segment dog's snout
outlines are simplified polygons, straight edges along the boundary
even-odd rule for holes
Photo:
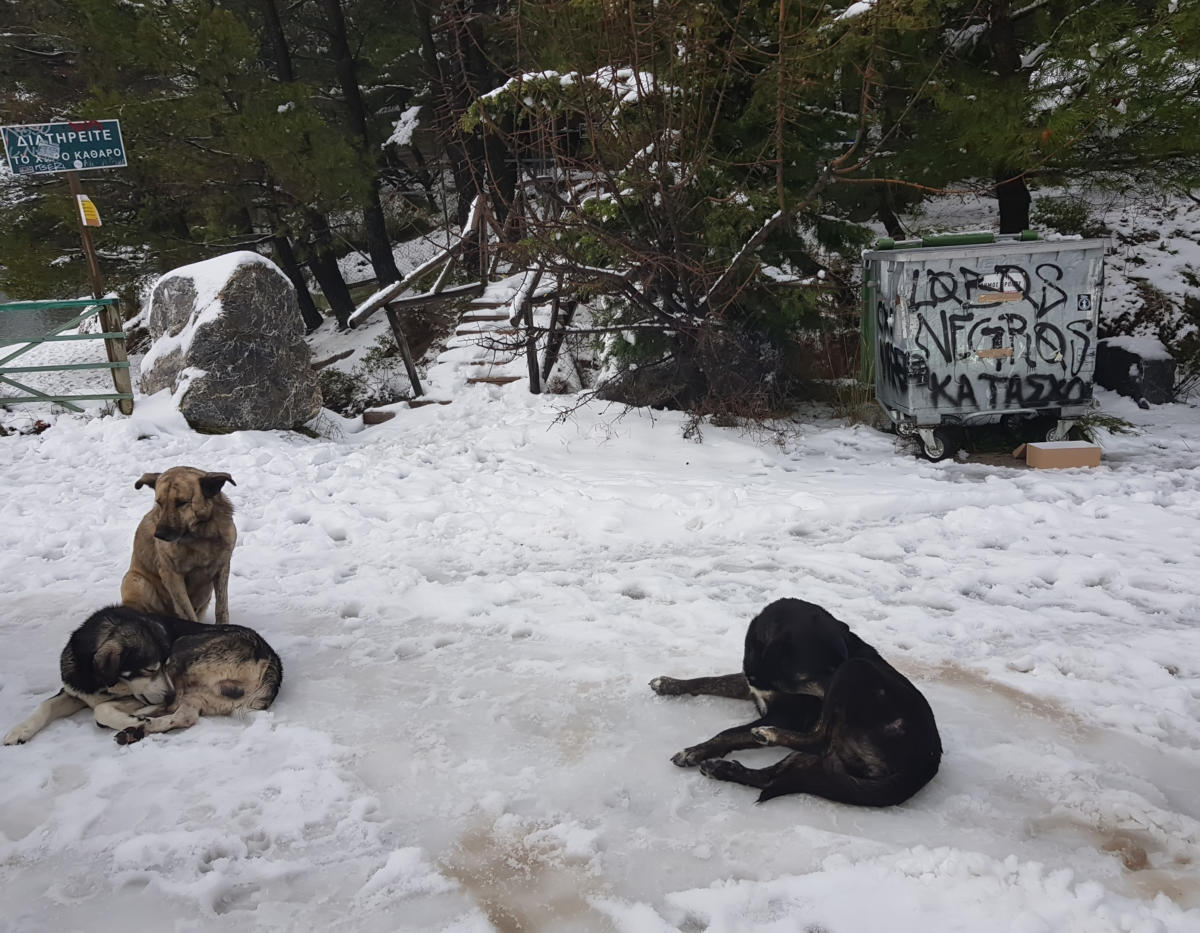
[[[161,705],[168,706],[174,703],[177,697],[176,691],[173,689],[169,689],[165,694]]]
[[[184,536],[181,530],[160,525],[155,529],[154,538],[167,542],[173,542],[178,540]]]

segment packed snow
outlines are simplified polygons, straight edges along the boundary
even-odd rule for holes
[[[230,589],[233,620],[259,630],[283,656],[284,687],[273,709],[119,747],[84,714],[54,723],[25,746],[0,748],[0,868],[4,930],[224,929],[666,931],[1194,931],[1200,928],[1200,628],[1194,624],[1200,604],[1200,411],[1184,403],[1143,410],[1105,392],[1105,408],[1143,426],[1142,435],[1107,439],[1100,469],[1039,472],[1010,461],[925,464],[887,435],[812,415],[769,435],[706,426],[701,443],[683,438],[681,416],[589,406],[557,419],[562,402],[513,386],[463,389],[451,403],[410,410],[375,428],[323,415],[321,438],[281,432],[203,436],[189,430],[163,395],[139,399],[133,416],[58,415],[46,432],[0,440],[8,491],[2,509],[0,720],[13,725],[58,688],[57,656],[69,632],[94,609],[117,598],[136,523],[151,501],[132,484],[142,472],[184,463],[232,473],[239,534]],[[947,754],[936,780],[904,806],[874,812],[796,795],[756,806],[753,791],[672,766],[671,753],[751,716],[747,703],[655,697],[646,685],[658,673],[686,676],[737,670],[746,622],[771,599],[791,595],[819,602],[844,619],[922,688],[936,712]],[[739,757],[763,764],[781,753],[763,749]]]

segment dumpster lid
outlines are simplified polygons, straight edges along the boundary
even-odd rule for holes
[[[949,237],[927,238],[921,241],[900,241],[891,246],[863,252],[864,260],[886,260],[903,261],[915,259],[928,260],[985,255],[992,253],[1012,253],[1027,254],[1034,253],[1103,251],[1109,244],[1106,239],[1072,239],[1068,238],[1052,240],[1007,238],[991,241],[975,239],[977,234],[953,235],[962,238],[951,241]]]

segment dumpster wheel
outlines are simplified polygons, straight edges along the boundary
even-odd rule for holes
[[[952,456],[957,453],[959,437],[957,432],[947,427],[932,428],[921,428],[917,430],[921,443],[921,451],[924,458],[932,462],[937,462]]]
[[[1070,420],[1065,420],[1059,419],[1047,432],[1045,441],[1052,442],[1062,441],[1067,439],[1074,422]]]

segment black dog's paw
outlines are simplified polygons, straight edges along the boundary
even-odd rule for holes
[[[744,766],[735,761],[723,759],[707,759],[699,762],[699,770],[704,776],[720,780],[733,780],[737,775],[745,770]]]
[[[780,734],[780,730],[775,727],[767,726],[758,726],[751,729],[751,733],[755,740],[761,744],[766,745],[771,745],[778,744]]]
[[[672,756],[671,761],[679,767],[683,768],[694,767],[706,758],[709,753],[703,749],[698,747],[694,747],[683,750]]]
[[[125,745],[134,743],[143,739],[146,733],[144,724],[125,728],[116,733],[115,740],[119,745]]]
[[[654,693],[661,695],[680,695],[680,681],[675,678],[664,676],[660,676],[650,680],[649,685]]]

